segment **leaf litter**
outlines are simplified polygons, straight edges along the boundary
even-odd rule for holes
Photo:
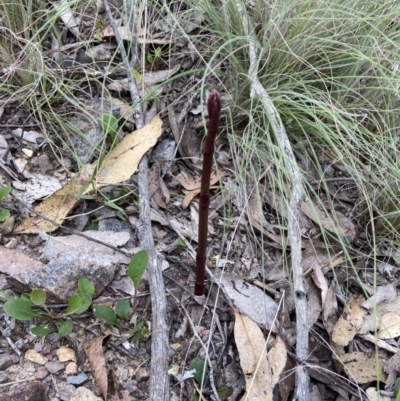
[[[171,337],[171,366],[178,366],[178,373],[171,375],[172,395],[193,399],[195,390],[189,368],[191,360],[206,359],[200,344],[211,340],[217,351],[210,351],[210,357],[223,374],[215,376],[218,389],[228,386],[233,394],[226,399],[271,399],[275,386],[279,386],[281,400],[289,399],[293,386],[282,387],[285,379],[282,374],[289,366],[294,344],[293,332],[295,297],[290,288],[290,274],[285,264],[286,230],[280,227],[287,217],[286,194],[274,193],[266,180],[259,183],[261,197],[254,191],[246,194],[245,185],[237,182],[231,160],[224,160],[224,174],[213,176],[212,183],[219,182],[210,213],[214,218],[210,227],[210,263],[230,268],[224,274],[217,272],[214,277],[222,292],[217,296],[212,289],[209,302],[199,299],[194,301],[206,307],[217,305],[215,315],[191,305],[186,291],[194,278],[189,272],[194,260],[189,248],[196,243],[197,180],[188,176],[198,177],[198,160],[201,156],[202,105],[197,94],[185,95],[182,90],[183,81],[164,85],[165,81],[182,71],[183,61],[188,67],[194,62],[182,52],[177,64],[162,68],[155,63],[141,77],[143,84],[142,94],[149,93],[154,85],[164,94],[171,89],[179,94],[174,105],[160,103],[158,111],[168,108],[168,118],[162,117],[172,140],[179,153],[167,167],[152,164],[152,180],[154,184],[154,221],[164,226],[165,235],[159,237],[158,248],[168,247],[176,258],[165,273],[169,278]],[[309,311],[308,323],[321,337],[321,343],[311,350],[310,362],[326,363],[326,370],[339,373],[355,384],[363,384],[369,397],[379,397],[375,384],[384,383],[391,392],[399,370],[397,356],[381,343],[374,344],[366,335],[371,333],[388,345],[400,336],[399,325],[400,307],[395,284],[390,279],[398,266],[397,260],[381,260],[379,282],[375,286],[368,258],[359,258],[356,275],[351,269],[348,258],[357,258],[353,248],[347,256],[338,256],[337,244],[332,240],[331,248],[318,249],[321,227],[351,245],[361,239],[351,216],[341,202],[355,203],[347,187],[339,191],[330,183],[329,190],[337,202],[331,210],[319,199],[313,198],[301,203],[304,262],[313,280],[306,280]],[[66,218],[82,200],[77,196],[93,194],[98,190],[130,180],[143,154],[152,149],[161,135],[161,118],[157,116],[149,126],[125,136],[99,165],[86,163],[81,176],[75,177],[69,172],[59,178],[50,172],[35,187],[33,157],[39,150],[32,144],[45,137],[41,132],[20,130],[16,135],[24,142],[17,165],[26,170],[27,183],[21,185],[18,174],[9,169],[10,152],[4,154],[3,170],[14,178],[14,193],[25,191],[24,201],[29,204],[50,195],[34,209],[58,224],[65,224]],[[73,265],[86,265],[88,254],[95,254],[89,268],[102,282],[97,287],[96,296],[105,290],[121,296],[132,291],[127,287],[107,286],[119,272],[109,265],[103,274],[95,270],[93,260],[120,265],[126,263],[121,255],[98,247],[78,236],[48,237],[41,256],[43,232],[54,232],[58,227],[34,216],[23,221],[10,236],[3,231],[6,247],[0,247],[1,272],[9,277],[9,283],[18,292],[25,292],[35,269],[44,269],[40,256],[59,261],[59,270],[41,271],[40,275],[53,276],[66,272],[71,282],[87,272],[74,272]],[[144,341],[103,351],[104,328],[90,316],[85,325],[76,327],[70,338],[82,350],[82,344],[92,335],[98,351],[86,352],[94,379],[88,387],[68,388],[63,378],[57,377],[61,399],[78,396],[82,390],[111,399],[137,399],[146,398],[148,374],[146,362],[150,356],[149,342]],[[59,340],[49,336],[42,342],[31,335],[24,337],[13,334],[14,342],[21,340],[29,355],[34,355],[29,364],[18,370],[15,364],[6,370],[10,380],[22,378],[23,371],[38,374],[37,364],[48,364],[53,357],[64,363]],[[347,400],[353,394],[350,385],[336,386],[340,380],[314,374],[311,386],[314,394],[325,391],[325,398],[338,393]],[[66,28],[79,38],[86,34],[65,1],[60,15]],[[115,47],[93,46],[85,51],[86,56],[98,63],[109,59]],[[131,238],[129,233],[104,232],[100,240],[123,248]],[[120,108],[122,118],[133,125],[134,108],[122,98],[107,97]],[[288,324],[285,330],[274,321],[279,299],[284,293]],[[140,25],[138,41],[167,46],[171,39],[147,34]],[[229,258],[234,262],[228,266],[217,243],[225,241],[222,227],[229,232],[232,248]],[[129,90],[127,80],[114,77],[106,85],[119,96]],[[182,305],[187,306],[198,337],[194,341],[190,329],[183,330],[185,318],[179,310]],[[62,289],[52,290],[37,279],[31,287],[47,287],[55,298],[73,290],[65,284]],[[194,12],[184,30],[191,33],[203,20]],[[22,270],[29,272],[27,282],[18,284],[10,278]],[[11,241],[21,234],[42,234],[38,240]],[[264,254],[249,252],[256,241],[268,245]],[[148,319],[147,301],[144,296],[139,302],[143,321]],[[176,232],[187,238],[188,245],[176,245]],[[159,20],[157,26],[170,35],[170,25]],[[122,25],[119,30],[125,40],[130,40],[130,32]],[[3,330],[15,331],[15,323],[5,321]],[[229,219],[222,211],[228,205],[234,207]],[[117,330],[111,330],[113,336],[124,342],[123,334]],[[100,34],[112,39],[113,35],[107,26]],[[128,216],[133,228],[140,229],[140,222]],[[264,281],[257,289],[253,274]],[[206,391],[211,392],[208,376],[205,380]],[[85,362],[78,361],[81,369],[89,370]],[[146,283],[142,283],[141,294],[147,294]],[[4,340],[1,348],[9,350],[9,344]],[[312,247],[312,256],[306,262],[306,256]],[[95,334],[85,329],[89,326],[95,328]],[[337,171],[341,167],[328,159]],[[267,343],[267,332],[274,340]],[[111,373],[106,371],[110,366],[116,368]],[[238,310],[232,311],[228,305],[234,305]],[[128,356],[123,353],[124,349],[133,353]],[[230,149],[221,139],[221,146]],[[246,185],[254,189],[255,182]],[[185,194],[182,188],[193,192]]]

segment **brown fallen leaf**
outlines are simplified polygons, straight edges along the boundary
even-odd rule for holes
[[[97,188],[120,183],[127,180],[136,172],[138,164],[145,153],[156,144],[158,138],[162,132],[162,121],[158,115],[152,121],[141,129],[135,131],[128,135],[107,155],[95,178],[95,186],[89,185],[83,193],[88,194],[92,192]],[[85,176],[80,178],[74,178],[62,188],[53,194],[38,205],[35,210],[58,224],[62,224],[65,218],[71,211],[81,200],[77,195],[83,186],[89,181],[89,177],[94,174],[97,162],[84,166]],[[58,227],[38,216],[34,216],[24,220],[21,225],[14,230],[13,234],[35,234],[40,231],[49,232],[56,230]]]
[[[194,190],[200,188],[201,184],[201,177],[199,177],[195,179],[191,178],[187,178],[179,176],[174,176],[175,179],[180,182],[184,189],[189,190]],[[211,174],[210,181],[210,185],[214,185],[215,184],[223,177],[224,173],[221,171],[219,171],[219,176],[214,170]]]
[[[107,400],[110,401],[129,401],[132,399],[131,398],[128,392],[119,381],[116,376],[114,371],[111,369],[109,370],[108,381],[108,396]]]
[[[317,260],[315,260],[312,265],[313,272],[312,272],[311,276],[313,280],[317,287],[321,290],[321,294],[322,308],[324,308],[326,298],[328,291],[328,285],[320,265]]]
[[[387,375],[384,370],[387,361],[382,358],[378,358],[374,353],[354,352],[338,356],[337,357],[342,364],[344,370],[349,378],[359,384],[363,384],[374,381],[379,381],[386,382]]]
[[[154,201],[158,207],[165,209],[167,208],[166,202],[164,200],[161,188],[160,187],[161,185],[160,180],[163,180],[160,176],[161,172],[160,169],[160,165],[158,162],[154,162],[149,172],[148,176],[150,196]]]
[[[90,364],[96,382],[100,389],[105,401],[107,401],[108,383],[106,364],[103,351],[103,341],[109,336],[102,336],[94,338],[85,344],[84,349]]]
[[[65,218],[70,212],[80,201],[76,196],[87,181],[87,179],[81,178],[74,178],[68,182],[65,186],[54,193],[49,197],[36,206],[34,210],[61,225]],[[57,229],[58,227],[36,215],[35,216],[27,218],[12,232],[15,234],[35,234],[40,231],[51,232]]]
[[[235,340],[239,354],[241,367],[245,376],[246,384],[246,392],[240,401],[273,401],[273,376],[270,365],[266,353],[266,342],[261,330],[255,322],[246,316],[241,314],[235,310],[235,319],[234,334]]]
[[[139,163],[145,153],[156,144],[157,140],[162,132],[162,119],[157,115],[151,122],[142,128],[131,133],[125,136],[122,140],[107,156],[96,177],[96,182],[97,186],[101,187],[120,183],[129,179],[136,171]],[[95,167],[96,162],[93,167]]]
[[[186,194],[182,202],[182,208],[185,209],[189,206],[191,202],[201,191],[201,189],[199,188],[194,190],[193,190]],[[212,189],[216,189],[219,187],[217,186],[210,186],[210,190]]]
[[[343,346],[347,346],[348,344],[354,337],[358,332],[362,326],[363,323],[366,318],[367,313],[365,309],[360,305],[366,300],[364,296],[360,294],[356,294],[351,298],[349,302],[346,306],[344,311],[342,315],[337,322],[333,330],[332,335],[332,340],[337,344]]]

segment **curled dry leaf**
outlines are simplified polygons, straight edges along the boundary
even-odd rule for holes
[[[200,189],[201,183],[201,177],[199,177],[195,179],[191,178],[187,178],[179,176],[174,176],[175,179],[180,182],[184,189],[189,190],[193,190]],[[224,173],[220,171],[218,176],[214,170],[211,174],[210,181],[210,185],[214,185],[215,184],[223,177]]]
[[[98,385],[105,400],[107,400],[108,384],[107,372],[106,367],[106,362],[104,357],[103,348],[103,341],[109,336],[102,336],[94,338],[85,344],[84,349],[90,364],[95,379],[97,384]]]
[[[324,308],[326,298],[328,291],[328,285],[324,275],[321,269],[321,267],[317,260],[315,260],[312,265],[313,271],[311,275],[313,279],[314,282],[318,288],[320,288],[321,292],[322,308]]]
[[[200,192],[201,191],[199,187],[198,189],[193,190],[186,194],[182,202],[182,208],[185,209],[189,206],[191,202]],[[210,190],[212,189],[216,189],[219,187],[217,186],[210,186]]]

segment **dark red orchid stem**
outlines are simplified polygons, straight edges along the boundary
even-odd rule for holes
[[[210,198],[209,192],[214,150],[214,144],[218,128],[221,109],[221,101],[219,93],[215,90],[210,94],[207,105],[209,118],[208,131],[205,141],[203,155],[203,166],[201,184],[201,188],[199,204],[199,218],[198,241],[198,246],[196,258],[196,277],[194,294],[199,296],[203,295],[204,291],[205,268],[206,260],[208,225],[208,218]]]

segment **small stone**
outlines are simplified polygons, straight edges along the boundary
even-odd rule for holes
[[[74,361],[75,362],[77,361],[75,353],[73,349],[63,346],[57,350],[57,355],[59,359],[60,362]]]
[[[35,373],[36,371],[36,369],[33,363],[29,362],[26,362],[24,365],[24,371],[30,373]]]
[[[68,376],[67,379],[67,384],[72,384],[76,386],[79,386],[86,382],[88,380],[88,376],[84,373],[83,372],[78,375],[72,376]]]
[[[52,374],[54,374],[62,370],[64,370],[64,366],[61,362],[55,361],[51,362],[47,362],[45,365],[45,368]]]
[[[34,348],[35,351],[40,352],[42,351],[42,344],[40,343],[35,343]]]
[[[32,349],[29,350],[25,352],[25,359],[32,362],[42,365],[44,365],[47,361],[47,359],[41,355],[36,351]]]
[[[16,218],[16,216],[11,216],[5,220],[1,225],[1,229],[0,229],[3,234],[8,235],[13,231],[14,226]]]
[[[25,348],[25,343],[23,339],[22,338],[20,339],[15,342],[15,346],[21,351],[23,351]]]
[[[32,157],[34,152],[31,149],[23,148],[20,150],[29,158],[31,158]]]
[[[50,343],[54,343],[58,341],[60,337],[59,337],[58,333],[49,333],[51,334],[47,335],[46,340],[50,342]]]
[[[149,378],[149,370],[145,368],[139,368],[136,373],[136,374],[135,378],[137,382],[144,381],[148,380]]]
[[[12,238],[8,243],[4,245],[5,248],[10,249],[15,249],[17,247],[18,243],[18,239],[16,238]]]
[[[7,374],[4,372],[0,372],[0,383],[4,383],[8,382],[9,378]]]
[[[35,379],[40,380],[41,380],[48,376],[49,372],[45,367],[42,366],[38,368],[35,374]]]
[[[48,171],[53,169],[53,167],[51,163],[47,154],[41,154],[37,159],[40,170],[40,171],[42,174],[46,174]]]
[[[81,400],[90,401],[102,401],[103,399],[99,397],[96,396],[93,392],[89,390],[84,387],[79,387],[73,394],[72,399],[71,397],[69,401],[83,401]]]
[[[1,354],[0,357],[0,371],[4,371],[5,370],[13,364],[13,362],[11,356],[7,354]]]
[[[69,401],[73,398],[71,398],[76,391],[74,386],[72,385],[66,385],[58,391],[58,397],[63,401]],[[87,401],[83,398],[82,397],[81,401],[83,400]]]
[[[131,380],[128,380],[125,387],[126,389],[130,394],[137,390],[137,387],[135,386],[133,386],[133,384]]]
[[[75,362],[71,362],[66,366],[65,371],[65,372],[67,376],[74,375],[77,373],[77,364]]]

